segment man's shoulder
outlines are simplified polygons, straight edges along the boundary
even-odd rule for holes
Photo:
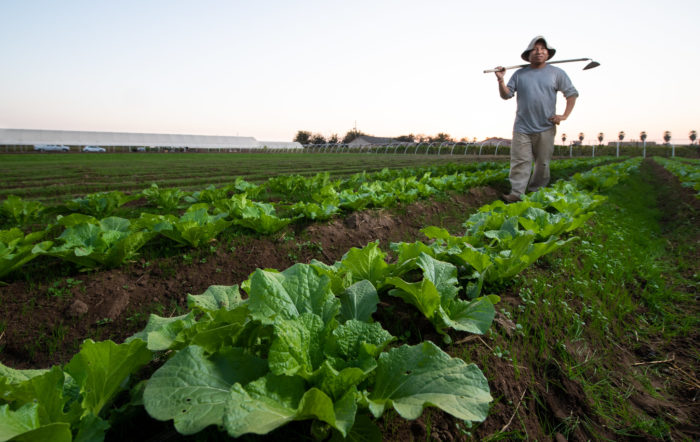
[[[544,67],[549,70],[551,71],[549,72],[564,73],[566,72],[563,69],[556,66],[550,65],[552,64],[548,64]]]

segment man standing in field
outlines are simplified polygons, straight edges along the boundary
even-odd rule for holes
[[[529,66],[517,70],[511,77],[507,84],[504,82],[505,68],[499,66],[495,74],[498,81],[500,97],[505,100],[517,95],[517,107],[511,146],[510,174],[511,192],[502,196],[504,202],[517,202],[526,191],[534,191],[547,185],[550,179],[549,163],[553,154],[556,125],[568,118],[574,107],[578,94],[567,74],[562,69],[545,63],[554,55],[556,50],[548,45],[544,37],[538,35],[530,43],[527,48],[521,55],[522,59],[529,62]],[[566,98],[566,106],[563,115],[556,115],[556,95],[560,90]],[[534,170],[532,166],[534,160]]]

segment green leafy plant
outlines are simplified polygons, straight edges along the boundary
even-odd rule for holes
[[[93,216],[99,218],[105,217],[113,214],[116,209],[133,200],[139,199],[142,196],[138,194],[132,195],[126,195],[119,191],[114,191],[110,192],[100,192],[86,195],[83,197],[74,199],[65,203],[65,207],[68,211]]]
[[[67,260],[87,268],[92,268],[100,266],[115,267],[138,256],[138,250],[153,237],[154,233],[142,229],[125,218],[110,217],[100,220],[80,214],[74,214],[60,219],[57,221],[67,227],[57,239],[59,244],[44,252],[45,254]]]
[[[151,360],[151,353],[143,342],[139,340],[126,344],[118,345],[111,341],[97,342],[86,340],[81,349],[62,370],[59,365],[47,370],[16,370],[0,364],[0,384],[3,393],[0,399],[0,439],[5,440],[45,440],[60,441],[83,440],[102,440],[109,426],[110,405],[117,395],[125,388],[132,374]]]
[[[176,188],[160,188],[156,183],[152,183],[150,188],[143,190],[142,193],[147,199],[152,204],[169,211],[177,209],[180,205],[180,201],[187,195],[186,192]]]
[[[157,215],[142,213],[136,224],[142,227],[171,239],[180,244],[195,247],[200,247],[214,240],[219,233],[230,226],[232,222],[226,220],[227,212],[212,215],[208,213],[209,206],[203,203],[191,206],[182,216],[178,218],[172,215]]]
[[[449,356],[432,343],[398,347],[385,353],[385,348],[394,338],[370,318],[378,301],[377,292],[367,280],[335,297],[329,278],[308,265],[297,264],[282,272],[258,270],[243,284],[249,296],[243,301],[236,287],[212,287],[202,295],[188,297],[191,313],[177,318],[151,317],[145,330],[131,339],[147,339],[149,349],[160,351],[176,349],[176,354],[152,375],[144,392],[144,407],[155,419],[174,421],[175,428],[183,434],[195,434],[210,425],[219,425],[235,438],[248,433],[263,434],[294,420],[313,419],[316,427],[326,427],[346,437],[370,424],[366,419],[356,419],[363,409],[376,417],[381,416],[386,408],[392,407],[407,419],[416,419],[427,405],[437,406],[461,419],[480,421],[485,418],[491,399],[486,381],[477,366]]]
[[[46,231],[33,232],[25,235],[19,228],[13,228],[8,230],[0,230],[0,278],[19,268],[50,248],[53,243],[52,241],[39,241],[46,235]]]
[[[28,201],[14,195],[9,195],[0,205],[0,219],[4,219],[12,226],[22,226],[32,222],[40,221],[46,206],[37,201]]]

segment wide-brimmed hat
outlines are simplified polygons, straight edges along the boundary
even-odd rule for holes
[[[530,51],[534,49],[535,44],[539,41],[543,41],[545,46],[548,50],[549,55],[548,56],[548,60],[552,58],[557,50],[549,45],[544,37],[540,35],[532,39],[527,48],[521,55],[521,58],[525,61],[529,62],[529,55]]]

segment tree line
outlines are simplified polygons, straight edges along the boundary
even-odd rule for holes
[[[341,139],[338,134],[332,134],[326,138],[325,136],[319,133],[305,130],[299,130],[292,141],[298,142],[303,145],[312,144],[316,145],[323,144],[347,144],[351,142],[357,137],[365,135],[370,136],[361,131],[352,129],[348,131]],[[446,133],[442,132],[435,135],[417,134],[402,135],[395,137],[390,137],[399,142],[414,142],[418,143],[443,142],[470,142],[471,140],[465,137],[457,140]]]

